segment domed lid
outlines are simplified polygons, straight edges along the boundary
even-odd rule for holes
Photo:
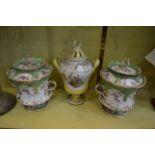
[[[83,52],[81,48],[81,41],[77,40],[75,40],[73,44],[73,51],[72,55],[71,55],[67,58],[77,60],[82,59],[86,59],[87,58]]]
[[[140,68],[136,65],[135,64],[131,64],[129,59],[127,58],[122,61],[111,61],[111,62],[108,66],[108,67],[110,70],[123,75],[130,76],[135,76],[141,73],[142,72]]]
[[[123,75],[119,74],[115,74],[108,69],[102,69],[100,73],[102,78],[102,79],[111,84],[118,87],[123,88],[140,88],[144,86],[146,81],[145,77],[141,75],[135,76],[130,76],[126,77]]]
[[[46,64],[46,60],[44,58],[38,57],[33,57],[27,56],[27,57],[17,60],[13,65],[14,68],[20,70],[26,71],[38,69],[42,67]]]
[[[43,66],[40,70],[35,70],[31,72],[25,72],[18,70],[14,68],[9,69],[7,73],[8,78],[14,81],[19,82],[31,82],[38,81],[44,78],[49,76],[52,72],[52,68],[53,70],[52,66],[51,66],[47,64],[48,65]]]
[[[38,81],[44,78],[49,76],[52,73],[53,67],[48,64],[47,63],[45,59],[40,57],[31,57],[27,56],[27,57],[17,60],[13,65],[7,72],[7,74],[8,78],[14,81],[19,82],[31,82]]]

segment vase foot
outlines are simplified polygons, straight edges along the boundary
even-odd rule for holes
[[[71,95],[68,95],[67,100],[68,103],[72,105],[79,105],[83,104],[85,100],[83,95],[79,95],[76,99]]]
[[[47,106],[48,102],[48,101],[41,104],[33,106],[25,105],[22,106],[26,107],[24,108],[30,111],[39,111],[45,107]]]
[[[104,110],[105,111],[108,113],[112,114],[114,116],[122,116],[126,114],[128,112],[126,111],[120,111],[116,110],[118,111],[115,110],[115,111],[111,109],[108,108],[102,104],[102,107]]]

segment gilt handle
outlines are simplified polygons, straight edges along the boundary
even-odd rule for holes
[[[99,58],[98,60],[97,58],[94,64],[93,71],[93,73],[98,66],[100,62]]]
[[[58,69],[59,72],[61,72],[60,69],[60,67],[57,61],[57,58],[54,58],[53,62],[54,66]]]

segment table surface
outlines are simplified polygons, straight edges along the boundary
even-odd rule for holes
[[[16,106],[11,111],[4,115],[0,116],[0,128],[57,128],[55,129],[64,128],[87,128],[85,129],[94,128],[101,128],[99,129],[106,128],[155,128],[155,112],[150,103],[149,92],[145,90],[140,90],[136,98],[136,102],[135,107],[124,116],[120,117],[116,117],[111,115],[107,113],[103,110],[101,105],[98,100],[98,98],[96,94],[93,90],[89,90],[85,95],[86,101],[83,105],[75,106],[68,104],[66,100],[67,93],[63,90],[56,90],[55,94],[51,99],[46,107],[40,111],[36,111],[32,112],[26,110],[21,104],[17,102]],[[15,90],[11,88],[6,88],[5,91],[11,92],[15,94]]]

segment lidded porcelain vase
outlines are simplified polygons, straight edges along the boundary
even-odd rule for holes
[[[141,70],[137,65],[131,64],[129,59],[125,59],[122,61],[113,61],[109,64],[107,68],[105,68],[100,71],[101,81],[100,83],[96,85],[95,89],[96,91],[99,95],[99,100],[103,106],[104,110],[114,115],[115,115],[119,116],[124,114],[131,109],[132,109],[135,103],[135,98],[137,90],[138,90],[144,86],[146,82],[146,78],[141,74]]]
[[[49,100],[53,94],[53,92],[56,88],[56,82],[54,81],[50,81],[48,80],[53,70],[53,67],[47,63],[45,59],[40,57],[31,57],[27,56],[27,57],[17,60],[13,65],[7,72],[7,75],[11,82],[13,86],[15,86],[17,90],[17,94],[16,96],[17,100],[21,102],[23,106],[29,110],[37,110],[42,108],[46,106]]]
[[[57,58],[56,60],[55,58],[53,62],[55,66],[56,66],[60,73],[62,77],[64,83],[64,87],[65,89],[69,94],[67,101],[71,104],[75,105],[79,105],[83,103],[84,102],[84,98],[83,94],[85,93],[88,88],[89,80],[96,67],[99,65],[99,60],[97,59],[94,64],[83,52],[81,48],[81,42],[79,41],[74,41],[72,54],[63,60],[58,62]]]

